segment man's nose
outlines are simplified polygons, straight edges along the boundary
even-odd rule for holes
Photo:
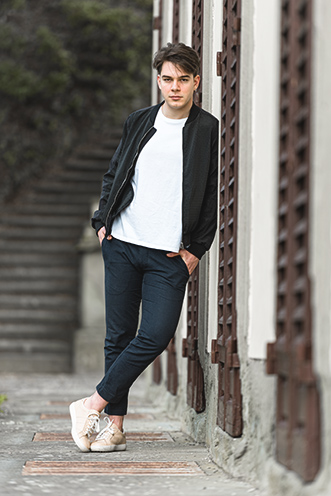
[[[174,79],[172,85],[172,90],[177,90],[179,89],[179,85],[178,81]]]

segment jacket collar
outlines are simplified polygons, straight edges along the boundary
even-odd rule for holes
[[[191,122],[196,118],[199,113],[199,107],[193,102],[186,124],[187,124]],[[162,101],[162,102],[152,107],[152,110],[150,116],[151,123],[154,124],[157,114],[159,110],[164,103],[164,101]]]

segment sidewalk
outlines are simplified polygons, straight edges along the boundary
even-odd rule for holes
[[[70,402],[92,393],[100,377],[61,375],[0,375],[0,394],[5,393],[9,399],[0,408],[1,443],[0,454],[0,492],[2,496],[21,495],[25,496],[54,495],[66,495],[109,494],[113,496],[170,496],[202,495],[211,496],[259,496],[259,492],[247,484],[230,478],[210,460],[207,449],[203,445],[197,444],[180,431],[180,422],[169,419],[157,406],[147,402],[144,398],[144,379],[139,379],[131,392],[129,412],[125,425],[128,436],[128,451],[111,453],[81,453],[71,439],[70,432],[71,426],[68,408]]]

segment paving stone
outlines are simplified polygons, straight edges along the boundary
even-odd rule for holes
[[[91,394],[99,380],[98,374],[85,375],[55,374],[0,374],[0,391],[8,396],[8,400],[1,405],[0,428],[2,441],[0,451],[0,492],[6,496],[21,494],[25,496],[59,495],[74,496],[108,493],[119,496],[195,496],[201,493],[205,496],[263,496],[259,491],[244,481],[234,480],[213,463],[205,446],[197,443],[180,430],[180,419],[170,419],[159,406],[145,399],[144,377],[140,378],[132,389],[129,402],[129,412],[133,415],[124,422],[128,437],[127,451],[110,453],[82,453],[71,439],[71,424],[68,418],[68,405],[71,401]],[[56,419],[40,420],[41,413],[51,413]]]
[[[153,462],[147,461],[143,462],[95,462],[85,461],[87,462],[63,461],[48,462],[38,461],[27,461],[22,472],[23,475],[48,475],[52,474],[61,475],[109,475],[110,472],[113,476],[124,475],[160,475],[164,476],[175,475],[202,475],[203,471],[199,467],[196,462]]]
[[[126,437],[128,441],[133,442],[175,442],[168,432],[126,432]],[[35,442],[72,442],[72,435],[68,432],[38,432],[34,435],[33,440]]]

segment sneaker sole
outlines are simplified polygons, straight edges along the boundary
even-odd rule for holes
[[[91,451],[98,452],[108,452],[121,451],[125,451],[126,449],[126,444],[118,445],[103,446],[97,447],[93,447],[93,442],[91,446]]]
[[[71,434],[75,443],[82,452],[86,452],[91,451],[83,444],[82,444],[80,439],[78,436],[76,430],[75,432],[76,416],[75,411],[74,404],[72,403],[69,408],[70,416],[71,416],[72,424]]]

